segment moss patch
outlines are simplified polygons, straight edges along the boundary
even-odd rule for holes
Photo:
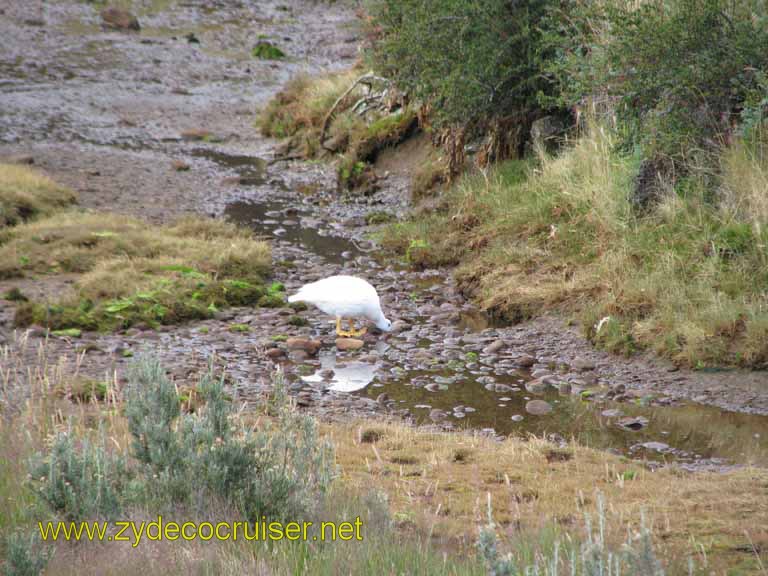
[[[279,47],[268,41],[264,40],[257,43],[252,50],[252,56],[259,59],[270,60],[278,60],[283,59],[287,56]]]

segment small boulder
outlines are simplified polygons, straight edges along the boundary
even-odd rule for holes
[[[572,363],[572,367],[577,370],[583,372],[590,371],[595,369],[595,363],[592,361],[582,357],[577,357]]]
[[[103,24],[105,27],[117,30],[127,30],[140,31],[140,25],[136,17],[128,11],[120,8],[110,6],[105,8],[101,12],[101,16]]]
[[[308,338],[303,338],[296,337],[292,338],[287,338],[286,345],[289,350],[302,350],[313,356],[317,354],[321,346],[321,342],[317,340],[312,340]]]
[[[525,408],[528,413],[534,415],[544,415],[548,414],[553,410],[552,406],[548,402],[541,400],[531,400],[526,403]]]
[[[273,360],[283,357],[286,355],[284,350],[280,348],[271,348],[266,351],[266,353],[267,357]]]
[[[536,358],[528,354],[524,354],[518,357],[516,361],[517,365],[524,368],[528,368],[532,366],[536,363]]]
[[[548,384],[541,379],[535,379],[525,383],[525,389],[529,392],[533,394],[543,394],[547,388]]]
[[[500,351],[505,345],[504,340],[496,340],[484,348],[482,351],[485,354],[494,354]]]
[[[174,170],[181,172],[182,171],[186,171],[190,170],[190,165],[182,160],[177,160],[172,161],[172,166]]]
[[[335,343],[338,350],[343,351],[348,351],[360,349],[364,346],[364,341],[359,339],[349,338],[337,338]]]
[[[447,418],[448,414],[442,410],[438,409],[432,409],[429,413],[429,417],[433,422],[438,423],[443,421]]]
[[[617,426],[626,430],[635,431],[639,430],[647,426],[649,422],[647,418],[640,416],[635,417],[626,417],[622,418],[616,422]]]

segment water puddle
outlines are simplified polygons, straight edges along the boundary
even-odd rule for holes
[[[225,208],[224,215],[229,220],[251,228],[261,235],[277,238],[297,245],[314,254],[322,255],[329,263],[340,263],[361,253],[353,242],[345,238],[333,235],[332,230],[322,222],[310,216],[309,211],[292,208],[287,203],[275,202],[252,202],[242,201],[231,203]]]
[[[374,379],[376,372],[376,366],[370,363],[353,361],[340,363],[336,361],[336,354],[331,352],[319,355],[321,366],[314,374],[300,378],[305,382],[311,384],[325,384],[329,390],[341,392],[355,392],[365,389]]]
[[[237,184],[244,186],[260,186],[266,184],[266,172],[267,164],[265,160],[253,156],[228,154],[214,149],[202,148],[198,148],[191,151],[190,155],[197,158],[203,158],[223,168],[234,170],[237,174]]]
[[[588,401],[569,395],[564,396],[552,389],[540,394],[533,394],[524,388],[530,376],[524,372],[497,374],[492,371],[440,368],[432,370],[382,369],[381,365],[356,361],[347,357],[339,360],[332,352],[321,356],[321,366],[312,375],[301,377],[308,384],[342,392],[353,392],[376,400],[383,392],[401,408],[407,408],[418,423],[450,423],[457,428],[492,429],[496,434],[523,437],[534,435],[564,442],[574,439],[580,444],[621,454],[631,458],[661,463],[675,462],[691,468],[718,467],[733,464],[768,466],[768,419],[760,416],[722,411],[718,408],[692,404],[673,406],[644,406],[639,404]],[[528,412],[529,401],[545,401],[552,411],[537,415]]]

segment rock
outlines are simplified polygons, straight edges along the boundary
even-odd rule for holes
[[[540,368],[535,370],[531,373],[531,375],[534,379],[543,378],[549,376],[552,374],[549,370]]]
[[[536,363],[536,358],[528,354],[524,354],[518,357],[516,361],[517,365],[524,368],[528,368],[532,366]]]
[[[515,422],[519,422],[524,420],[524,416],[522,415],[517,414],[512,416],[511,415],[511,420]]]
[[[128,11],[120,8],[110,6],[105,8],[101,12],[101,17],[105,27],[120,30],[132,30],[136,31],[140,30],[140,25],[136,17]]]
[[[501,350],[505,346],[505,342],[502,340],[496,340],[484,348],[483,348],[482,352],[485,354],[494,354]]]
[[[601,412],[601,416],[608,418],[615,418],[623,416],[623,412],[621,410],[617,409],[606,409]]]
[[[635,431],[639,430],[647,426],[649,422],[647,418],[640,416],[635,417],[626,417],[622,418],[616,422],[617,426],[618,426],[626,430]]]
[[[529,392],[535,394],[543,394],[548,386],[542,379],[535,379],[525,383],[525,389]]]
[[[531,137],[533,141],[543,145],[549,144],[559,139],[567,129],[566,123],[561,119],[555,116],[548,115],[534,121],[531,125]]]
[[[364,341],[359,339],[351,338],[337,338],[335,342],[338,350],[343,351],[347,351],[361,349],[364,345]]]
[[[590,371],[595,369],[595,363],[589,360],[582,357],[577,357],[571,364],[572,367],[577,370],[583,372]]]
[[[611,390],[610,390],[613,395],[618,395],[626,393],[626,388],[625,384],[621,383],[619,383],[612,386],[611,385]]]
[[[647,450],[651,450],[659,452],[665,452],[670,450],[670,446],[668,444],[661,442],[647,442],[640,445]]]
[[[441,410],[437,409],[432,409],[429,413],[429,417],[433,422],[438,423],[443,421],[448,417],[447,413]]]
[[[187,163],[181,160],[173,160],[172,165],[173,169],[177,171],[186,171],[190,170],[190,165]]]
[[[275,359],[280,358],[285,356],[286,354],[284,350],[280,348],[273,348],[266,351],[266,356],[271,359]]]
[[[541,400],[531,400],[526,403],[525,408],[527,412],[533,415],[545,415],[549,413],[553,410],[552,406],[548,402]]]
[[[390,399],[390,398],[387,393],[382,393],[377,396],[376,401],[378,404],[383,405],[387,403]]]
[[[322,344],[320,341],[307,338],[294,337],[292,338],[288,338],[286,342],[286,347],[290,350],[301,350],[312,356],[316,355]]]

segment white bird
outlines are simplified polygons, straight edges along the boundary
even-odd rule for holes
[[[336,335],[357,337],[366,333],[366,327],[355,331],[354,318],[363,318],[374,322],[381,331],[391,331],[391,323],[383,314],[376,289],[368,282],[360,278],[344,275],[336,275],[305,285],[295,294],[288,298],[288,302],[303,301],[314,305],[325,313],[336,317]],[[350,331],[341,330],[341,318],[349,318]]]

